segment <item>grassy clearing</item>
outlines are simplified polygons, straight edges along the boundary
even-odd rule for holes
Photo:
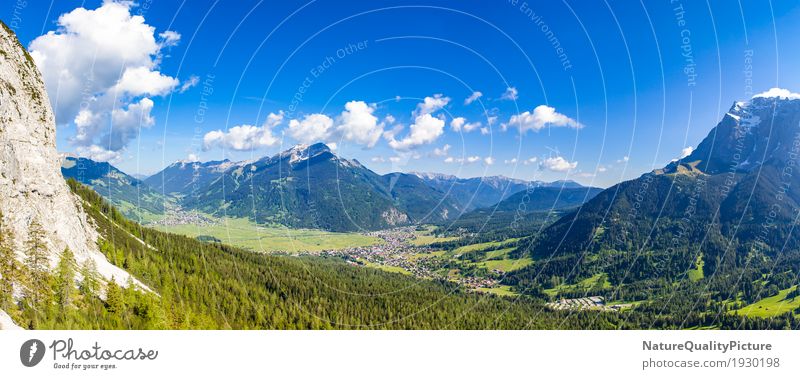
[[[493,294],[500,296],[518,296],[518,294],[512,290],[511,286],[502,285],[497,287],[491,288],[477,288],[476,291],[479,292]]]
[[[486,255],[486,260],[497,259],[501,259],[514,250],[516,248],[504,248],[506,249],[501,249],[487,252]]]
[[[131,219],[138,222],[146,225],[146,224],[158,221],[164,218],[164,214],[159,214],[153,213],[136,205],[126,201],[121,201],[116,204],[117,209],[121,212],[126,215]]]
[[[457,254],[461,254],[476,251],[481,251],[502,246],[508,244],[515,242],[519,240],[519,238],[513,238],[502,241],[497,241],[468,245],[457,248],[452,251]]]
[[[555,296],[562,292],[569,292],[579,290],[587,291],[593,288],[599,287],[605,289],[611,288],[611,284],[608,280],[606,273],[600,273],[580,281],[574,284],[562,284],[554,288],[544,290],[548,295]]]
[[[522,258],[520,259],[487,260],[482,262],[476,263],[477,266],[485,268],[490,271],[495,269],[507,272],[519,269],[533,263],[533,260],[529,258]]]
[[[746,307],[730,312],[755,317],[771,317],[795,310],[800,307],[800,296],[793,299],[788,299],[786,296],[798,286],[793,286],[793,287],[780,291],[777,295],[763,299]]]
[[[382,242],[379,238],[371,237],[356,233],[338,233],[308,229],[292,229],[280,226],[258,226],[246,219],[240,218],[226,218],[220,220],[216,225],[188,225],[157,226],[159,230],[195,237],[202,235],[211,236],[216,238],[227,244],[259,252],[275,252],[280,251],[287,252],[318,251],[372,245]]]
[[[702,252],[697,258],[695,265],[695,269],[692,269],[687,272],[687,276],[690,281],[695,282],[704,279],[704,264]]]

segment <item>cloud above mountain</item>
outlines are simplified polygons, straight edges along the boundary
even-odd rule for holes
[[[287,132],[292,138],[301,143],[308,144],[322,141],[325,142],[329,141],[333,130],[334,120],[327,115],[316,113],[307,115],[301,120],[294,119],[289,122],[289,126]]]
[[[280,138],[273,135],[273,129],[282,123],[283,119],[283,113],[270,113],[267,118],[266,122],[260,127],[249,125],[241,125],[230,128],[226,133],[221,130],[211,131],[204,136],[203,143],[203,150],[209,150],[216,147],[224,148],[237,151],[250,151],[262,148],[274,146],[280,144]]]
[[[413,124],[409,127],[409,133],[404,137],[399,140],[395,139],[397,132],[393,132],[387,135],[388,145],[395,150],[406,151],[417,147],[435,142],[438,138],[444,134],[445,121],[444,117],[436,117],[431,114],[438,111],[448,105],[451,99],[440,94],[435,95],[424,98],[422,103],[418,104],[415,110],[412,114],[414,120]]]
[[[528,131],[538,131],[546,127],[563,127],[575,129],[582,129],[584,125],[569,117],[556,111],[555,108],[545,105],[539,105],[531,112],[528,111],[512,116],[504,128],[515,127],[519,129],[520,133],[524,133]]]
[[[362,101],[351,101],[345,104],[345,110],[341,113],[337,130],[340,134],[342,139],[372,148],[379,140],[383,133],[384,123],[378,123],[378,118],[373,115],[375,108]]]
[[[133,2],[121,2],[106,1],[96,9],[77,8],[60,16],[57,22],[58,28],[34,39],[29,46],[30,53],[42,74],[59,125],[75,124],[77,134],[70,140],[78,152],[99,160],[115,160],[141,129],[151,127],[155,122],[152,113],[154,103],[151,98],[168,95],[181,85],[179,79],[158,71],[165,50],[177,44],[181,37],[177,32],[167,31],[157,34],[155,28],[147,24],[142,16],[132,14]]]
[[[789,90],[781,88],[772,88],[767,91],[754,95],[753,98],[759,98],[757,97],[766,98],[782,98],[792,100],[796,99],[800,99],[800,93],[794,93]]]
[[[576,162],[571,162],[564,158],[565,157],[558,156],[554,157],[550,157],[542,160],[541,167],[550,171],[557,172],[567,172],[576,168],[578,164],[577,160]]]
[[[406,150],[434,142],[443,134],[444,130],[445,121],[429,114],[423,114],[416,117],[414,122],[409,128],[409,133],[403,138],[399,140],[393,139],[389,141],[389,146],[396,150]]]

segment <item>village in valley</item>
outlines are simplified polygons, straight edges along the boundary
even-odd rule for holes
[[[373,267],[393,272],[398,272],[411,275],[425,279],[440,279],[453,281],[471,290],[499,288],[499,278],[458,275],[460,254],[436,249],[428,241],[437,242],[453,240],[458,237],[442,238],[430,237],[430,228],[402,227],[392,229],[370,232],[366,234],[380,239],[384,242],[375,245],[304,253],[314,255],[338,257],[344,259],[354,265]],[[490,272],[495,276],[502,276],[504,271],[495,269]]]

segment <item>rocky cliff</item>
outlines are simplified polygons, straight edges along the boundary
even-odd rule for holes
[[[19,258],[23,255],[22,247],[28,236],[30,224],[37,221],[45,231],[51,267],[57,263],[59,254],[67,248],[73,251],[79,264],[90,259],[95,261],[99,272],[106,278],[114,277],[120,284],[126,283],[131,275],[107,261],[96,245],[98,234],[86,217],[78,198],[71,193],[60,172],[60,158],[56,149],[56,128],[53,114],[41,76],[33,60],[8,27],[0,21],[0,107],[0,210],[3,216],[2,224],[13,232]]]

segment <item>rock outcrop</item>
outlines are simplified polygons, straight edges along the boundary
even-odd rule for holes
[[[53,114],[41,76],[33,60],[8,27],[0,22],[0,107],[0,210],[3,216],[2,224],[13,232],[19,257],[22,258],[24,241],[28,238],[30,225],[36,221],[44,228],[51,266],[57,263],[59,254],[68,248],[73,251],[79,264],[90,259],[95,261],[99,271],[107,280],[113,276],[120,284],[126,283],[131,275],[107,261],[97,246],[98,233],[88,220],[79,200],[69,189],[60,172],[60,158],[56,148],[56,128]]]

